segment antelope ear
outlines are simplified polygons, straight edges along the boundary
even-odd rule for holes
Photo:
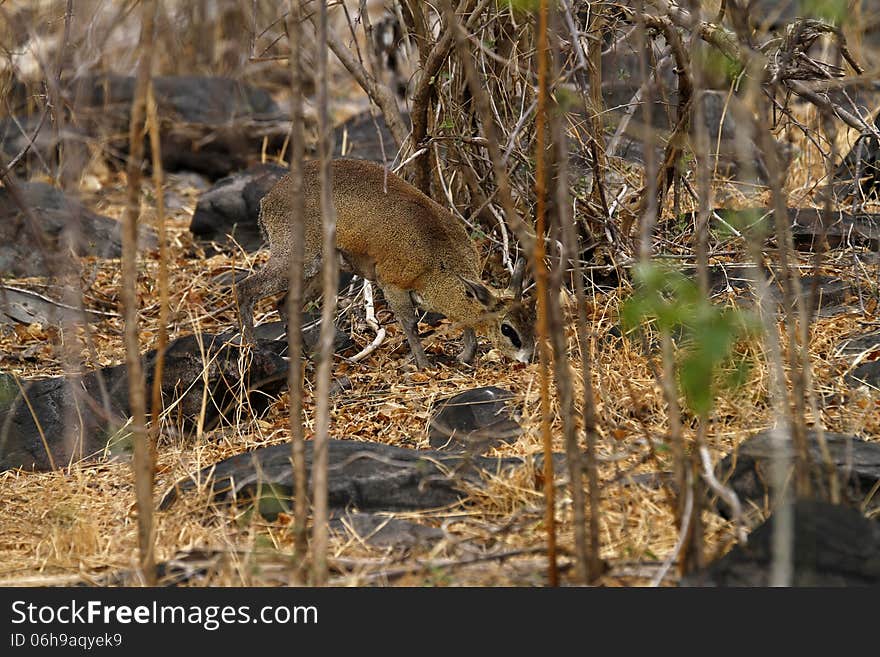
[[[490,308],[494,305],[495,300],[495,296],[489,289],[479,282],[473,281],[459,276],[465,287],[465,294],[469,297],[475,299],[485,307]]]

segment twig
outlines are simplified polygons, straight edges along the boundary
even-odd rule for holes
[[[693,492],[691,486],[687,485],[681,524],[677,540],[673,549],[664,560],[661,567],[652,579],[650,583],[650,587],[658,587],[665,577],[669,569],[680,553],[686,542],[690,528],[690,521],[693,504]]]
[[[747,532],[743,518],[742,506],[736,493],[730,488],[724,486],[716,477],[714,473],[711,457],[708,450],[705,446],[700,446],[699,452],[703,468],[702,476],[713,491],[722,499],[727,503],[730,508],[735,528],[735,532],[738,542],[744,545],[747,541]]]
[[[376,333],[374,340],[366,347],[349,359],[352,362],[357,362],[365,358],[374,352],[383,342],[386,336],[386,329],[378,324],[375,315],[375,308],[371,282],[364,280],[363,288],[364,294],[365,319],[367,323]]]
[[[331,31],[326,35],[327,45],[362,88],[378,106],[395,141],[398,148],[402,147],[407,138],[409,132],[405,127],[393,93],[387,86],[373,78],[356,59],[335,33]],[[315,17],[310,14],[309,18],[314,25]],[[318,60],[323,56],[319,47]]]
[[[14,156],[0,172],[0,178],[4,178],[8,172],[12,170],[17,164],[27,153],[33,145],[43,126],[45,119],[48,114],[49,105],[47,104],[41,113],[37,126],[22,149]],[[20,124],[16,122],[17,127],[21,128]]]
[[[465,566],[488,561],[503,560],[514,557],[544,552],[542,547],[526,548],[475,556],[463,559],[447,559],[418,562],[410,566],[404,566],[397,568],[386,569],[360,576],[370,581],[381,579],[393,579],[407,575],[422,572],[428,572],[443,568],[452,568]],[[350,559],[338,557],[332,560],[332,564],[338,569],[342,567],[361,567],[367,564],[362,560]]]

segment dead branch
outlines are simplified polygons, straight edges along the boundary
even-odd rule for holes
[[[379,108],[393,137],[398,148],[402,147],[409,133],[405,126],[392,90],[369,74],[335,33],[331,32],[326,35],[327,45],[362,88]],[[315,16],[310,13],[309,18],[314,25]],[[323,55],[319,51],[318,58]]]

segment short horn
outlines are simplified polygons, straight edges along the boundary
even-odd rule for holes
[[[526,262],[525,258],[519,258],[516,263],[511,278],[508,290],[513,296],[516,301],[521,301],[524,287],[524,277]]]

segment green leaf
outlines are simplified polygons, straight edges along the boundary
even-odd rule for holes
[[[732,81],[741,75],[743,68],[742,63],[736,60],[730,58],[715,48],[703,48],[698,51],[703,54],[702,59],[696,61],[702,64],[702,68],[705,78],[712,86],[712,88],[724,88],[729,87]]]
[[[18,394],[19,391],[13,377],[4,373],[0,373],[0,408],[8,406]]]
[[[800,16],[816,18],[838,26],[842,25],[846,20],[848,16],[848,4],[847,0],[801,0],[801,7]]]
[[[711,411],[718,384],[729,385],[744,381],[748,370],[741,360],[731,364],[733,350],[737,343],[757,331],[758,321],[747,311],[722,307],[703,296],[693,278],[671,268],[651,264],[636,266],[633,271],[635,292],[621,307],[621,323],[627,330],[650,323],[667,336],[675,336],[678,346],[676,358],[676,378],[687,407],[693,412],[706,415]],[[722,368],[729,371],[726,377],[720,377]]]
[[[563,114],[569,111],[579,103],[580,99],[577,93],[565,87],[559,87],[554,92],[554,97],[556,101],[554,108],[557,119],[561,119]]]
[[[538,11],[540,3],[540,0],[497,0],[497,5],[499,9],[507,7],[511,7],[515,11],[522,13],[533,13]]]
[[[772,213],[755,208],[727,212],[721,211],[717,213],[726,222],[719,225],[719,232],[723,235],[733,235],[731,228],[748,235],[753,239],[762,240],[769,234],[772,228]]]
[[[264,484],[260,485],[259,496],[254,500],[254,504],[259,514],[270,521],[274,521],[280,513],[291,513],[291,503],[290,492],[287,488],[273,484]]]

